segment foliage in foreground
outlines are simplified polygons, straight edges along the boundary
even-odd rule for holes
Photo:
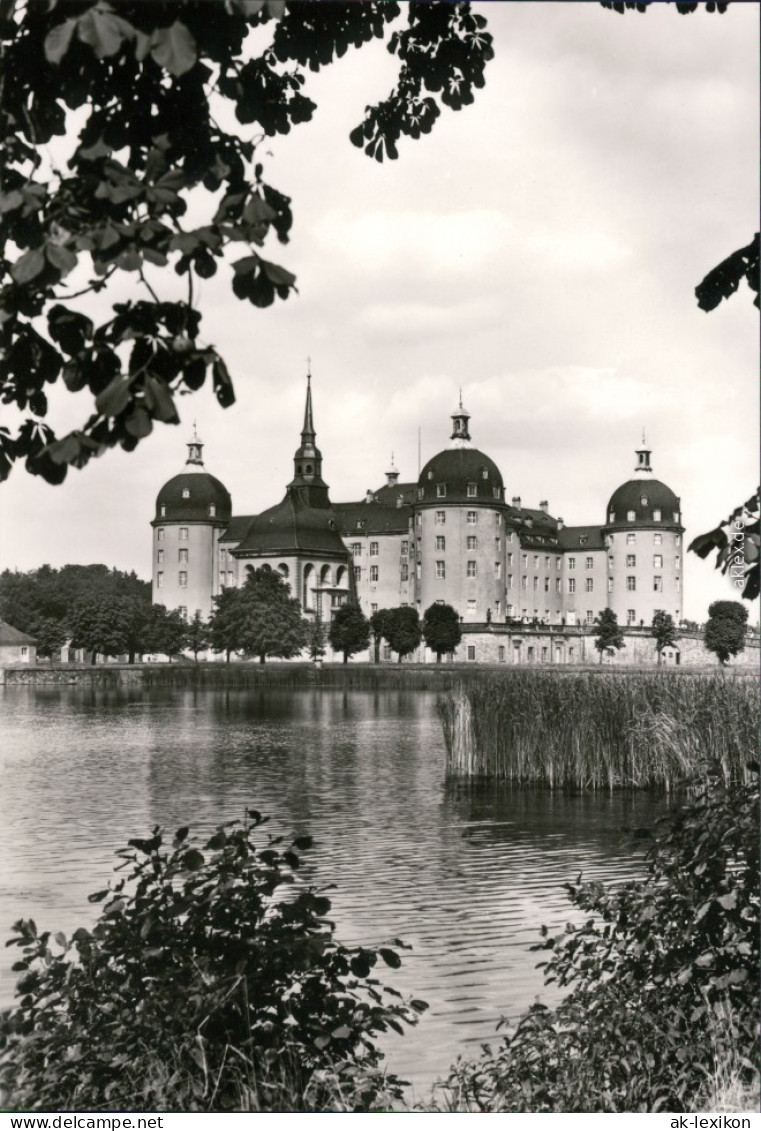
[[[426,1005],[406,1000],[371,975],[378,961],[396,969],[401,963],[396,949],[346,948],[333,938],[329,899],[296,880],[300,851],[310,846],[310,837],[284,845],[281,837],[260,837],[261,816],[251,809],[246,822],[224,825],[199,849],[182,827],[168,846],[157,827],[149,839],[132,841],[118,853],[128,876],[89,898],[104,905],[93,932],[80,928],[72,936],[39,934],[32,920],[19,920],[10,944],[20,947],[18,1004],[4,1020],[0,1082],[16,1110],[144,1110],[211,1111],[378,1110],[401,1098],[401,1081],[382,1072],[374,1036],[390,1028],[401,1032]]]
[[[555,1010],[535,1003],[495,1052],[486,1047],[476,1063],[458,1061],[445,1086],[445,1108],[459,1110],[530,1112],[617,1112],[698,1110],[695,1099],[708,1094],[731,1060],[739,1085],[749,1088],[756,1078],[759,946],[758,780],[752,785],[728,790],[713,784],[695,804],[674,819],[656,842],[645,879],[613,890],[598,883],[566,885],[572,903],[589,917],[579,925],[568,924],[558,937],[547,937],[536,949],[550,950],[545,979],[572,991]]]

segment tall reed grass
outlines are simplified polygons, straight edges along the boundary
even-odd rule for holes
[[[714,771],[727,783],[744,779],[746,761],[755,757],[759,722],[758,683],[752,676],[696,673],[573,673],[519,670],[487,677],[438,700],[447,749],[447,776],[502,779],[510,782],[579,790],[627,787],[671,789]]]

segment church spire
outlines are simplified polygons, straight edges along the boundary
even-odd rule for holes
[[[293,488],[317,488],[325,490],[325,498],[327,499],[326,486],[322,478],[322,455],[316,444],[316,433],[314,427],[310,368],[307,370],[307,386],[301,442],[294,456],[294,478],[289,486]],[[322,497],[323,490],[309,492],[309,505],[315,505],[315,500]]]
[[[196,422],[194,420],[193,427],[193,433],[191,439],[187,444],[188,450],[187,464],[203,467],[203,460],[202,455],[203,445],[197,434]]]

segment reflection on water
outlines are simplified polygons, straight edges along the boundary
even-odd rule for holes
[[[444,747],[433,694],[397,692],[121,690],[68,688],[5,688],[0,699],[0,770],[3,782],[0,829],[0,936],[21,914],[34,917],[41,928],[69,930],[92,920],[95,910],[86,898],[110,877],[115,849],[156,824],[173,828],[188,822],[203,829],[240,816],[251,804],[270,815],[281,832],[315,837],[315,849],[305,857],[305,873],[313,883],[337,885],[331,894],[339,938],[347,942],[379,943],[399,936],[414,947],[390,979],[397,988],[431,1003],[414,1037],[389,1040],[390,1065],[422,1090],[462,1052],[493,1036],[499,1017],[516,1015],[544,991],[533,951],[540,925],[561,926],[570,912],[561,886],[581,874],[587,879],[623,879],[637,874],[642,866],[623,830],[652,821],[655,802],[643,796],[572,796],[485,786],[444,785]],[[12,998],[11,951],[2,951],[0,1005]]]

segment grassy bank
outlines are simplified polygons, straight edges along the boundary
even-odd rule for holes
[[[452,777],[501,779],[516,783],[582,790],[621,787],[671,789],[713,768],[726,783],[744,780],[746,761],[755,754],[759,722],[758,680],[751,676],[673,672],[575,673],[520,670],[488,675],[439,700],[447,747],[447,774]]]

